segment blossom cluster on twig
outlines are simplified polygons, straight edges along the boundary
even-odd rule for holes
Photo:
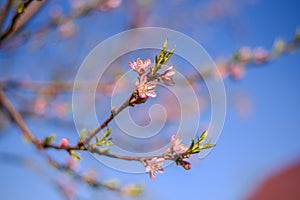
[[[282,39],[275,39],[273,46],[270,50],[266,50],[266,49],[260,46],[259,47],[251,48],[249,46],[245,46],[240,48],[232,55],[230,59],[223,61],[218,61],[216,62],[218,69],[218,73],[220,73],[222,78],[228,76],[234,79],[240,79],[244,76],[246,68],[252,66],[256,66],[264,64],[269,62],[275,59],[284,53],[288,53],[292,52],[298,48],[300,43],[300,30],[296,30],[294,37],[290,41],[286,41]]]
[[[167,50],[168,44],[168,40],[166,40],[159,54],[155,59],[153,65],[149,58],[145,60],[138,58],[136,61],[128,63],[132,70],[138,74],[134,89],[130,95],[118,109],[112,109],[110,116],[95,130],[90,131],[83,129],[79,138],[75,145],[70,144],[69,138],[61,138],[58,143],[55,142],[56,138],[55,133],[42,139],[36,138],[24,121],[21,114],[13,105],[5,93],[6,85],[0,84],[0,105],[7,110],[11,118],[20,128],[25,139],[33,144],[44,155],[51,166],[60,171],[70,173],[73,177],[82,181],[93,187],[102,187],[129,195],[138,195],[141,191],[140,187],[133,185],[121,188],[98,181],[93,177],[77,173],[77,165],[75,161],[80,161],[81,157],[78,151],[89,151],[92,153],[117,159],[140,162],[145,168],[145,173],[148,173],[151,179],[155,178],[157,173],[164,173],[164,164],[166,160],[170,160],[187,170],[191,168],[191,164],[186,160],[193,154],[197,153],[201,150],[215,146],[205,141],[208,132],[204,132],[196,141],[192,140],[189,147],[181,143],[181,139],[175,136],[171,137],[171,146],[163,154],[159,155],[144,157],[140,157],[117,155],[110,152],[110,146],[114,145],[111,128],[107,128],[109,124],[118,114],[129,106],[133,107],[139,104],[146,103],[149,97],[153,98],[157,96],[155,91],[160,81],[167,86],[174,86],[174,77],[176,73],[174,66],[167,65],[167,62],[174,52],[175,47],[170,51]],[[72,158],[67,160],[66,164],[60,164],[47,153],[46,149],[53,149],[66,151]],[[68,188],[59,183],[59,187],[63,192],[70,193]],[[99,133],[106,128],[103,134]]]

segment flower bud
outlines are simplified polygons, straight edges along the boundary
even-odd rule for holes
[[[68,148],[69,146],[69,140],[66,138],[62,138],[60,141],[60,147],[63,148]]]

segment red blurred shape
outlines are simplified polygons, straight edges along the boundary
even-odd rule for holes
[[[281,170],[270,177],[267,178],[249,199],[250,200],[300,200],[300,160],[298,160],[298,161]]]

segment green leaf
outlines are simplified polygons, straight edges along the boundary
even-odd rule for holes
[[[80,140],[84,140],[83,139],[87,132],[87,131],[84,127],[84,130],[83,128],[80,134]]]
[[[162,51],[166,51],[168,46],[168,38],[166,38],[163,44],[161,52]]]
[[[75,151],[71,150],[70,149],[69,153],[74,159],[75,160],[80,161],[81,159],[78,152],[77,154]]]
[[[175,44],[171,51],[167,53],[165,57],[166,57],[166,61],[172,56],[175,51],[176,47],[176,46]]]
[[[105,140],[99,140],[96,142],[97,146],[109,146],[115,144],[107,139]]]
[[[17,4],[17,11],[19,14],[24,12],[25,10],[25,8],[22,2],[23,1],[18,1]]]
[[[205,144],[204,144],[199,147],[200,149],[201,150],[211,148],[216,146],[216,144],[213,144],[207,143]]]
[[[187,158],[190,154],[195,154],[200,152],[201,150],[211,148],[215,146],[215,144],[211,144],[210,141],[204,144],[202,144],[205,140],[207,136],[208,132],[206,131],[205,131],[200,135],[202,136],[198,137],[196,143],[194,139],[192,139],[191,145],[189,147],[185,154],[186,154]]]
[[[154,75],[161,67],[161,66],[165,64],[173,54],[175,50],[176,46],[174,45],[173,49],[169,52],[167,50],[168,44],[168,40],[167,37],[163,44],[162,48],[158,56],[155,57],[155,65],[151,70],[151,75]]]
[[[200,137],[197,143],[199,144],[203,142],[206,138],[208,133],[207,129],[206,131],[203,132]]]
[[[98,137],[94,137],[96,138],[96,145],[99,146],[109,146],[115,144],[109,140],[113,139],[112,138],[108,138],[111,132],[111,128],[108,128],[101,138],[99,139]]]
[[[111,128],[108,128],[104,134],[102,138],[106,138],[110,135],[111,131]]]
[[[51,133],[51,135],[46,137],[44,140],[44,144],[52,144],[50,143],[54,142],[56,135],[54,132],[52,135]]]

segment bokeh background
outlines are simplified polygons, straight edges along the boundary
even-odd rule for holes
[[[115,34],[132,28],[148,26],[157,26],[177,30],[193,38],[203,46],[215,61],[229,59],[242,47],[254,48],[260,46],[267,50],[272,48],[275,39],[281,38],[285,41],[292,40],[299,25],[300,13],[300,2],[295,0],[278,1],[264,0],[222,0],[202,1],[176,0],[172,1],[162,0],[122,0],[107,1],[86,14],[78,17],[73,12],[86,2],[77,0],[64,1],[55,0],[46,3],[38,13],[13,37],[3,42],[0,51],[0,81],[34,81],[41,83],[52,81],[72,83],[80,64],[87,55],[98,43]],[[140,183],[143,187],[143,194],[136,199],[214,199],[227,200],[250,199],[255,193],[264,191],[262,187],[266,180],[293,165],[299,166],[300,159],[300,109],[298,105],[300,101],[300,54],[297,48],[263,64],[249,64],[244,73],[239,74],[238,78],[225,77],[224,81],[227,97],[227,114],[222,134],[214,150],[203,160],[193,159],[192,169],[188,171],[174,165],[167,168],[164,174],[158,176],[155,181],[150,180],[146,174],[136,175],[118,172],[102,165],[88,153],[81,153],[80,171],[93,169],[100,180],[115,179],[122,183]],[[2,199],[65,199],[56,184],[57,180],[67,180],[67,176],[59,173],[46,163],[34,147],[23,140],[19,130],[9,120],[5,112],[1,110],[0,123],[0,190]],[[28,125],[39,139],[55,132],[58,138],[67,137],[74,143],[78,137],[72,122],[71,94],[67,92],[56,96],[47,91],[40,90],[33,92],[25,89],[11,89],[7,93],[23,114]],[[76,193],[75,199],[132,199],[104,189],[94,189],[76,181],[68,180],[69,193]],[[293,189],[299,182],[299,167],[290,176],[286,175],[272,181],[270,185],[285,181],[284,186],[272,187],[269,193],[274,193],[290,195],[288,199],[299,199],[299,191]],[[97,98],[109,103],[109,88],[104,87]],[[71,14],[68,23],[60,24],[53,23],[57,17]],[[62,161],[66,158],[65,153],[49,149],[50,154]],[[118,64],[123,65],[120,69],[125,69],[128,61],[121,60]],[[206,101],[210,97],[204,92],[200,96]],[[111,77],[117,77],[120,71],[113,70]],[[265,195],[256,199],[276,199]],[[108,113],[110,108],[104,106],[101,111]],[[8,26],[9,18],[4,23],[3,27]],[[2,0],[0,6],[4,7],[6,1]],[[277,199],[285,199],[276,194]],[[185,67],[177,66],[179,71]],[[106,83],[114,79],[107,78]],[[204,118],[203,124],[207,123]]]

